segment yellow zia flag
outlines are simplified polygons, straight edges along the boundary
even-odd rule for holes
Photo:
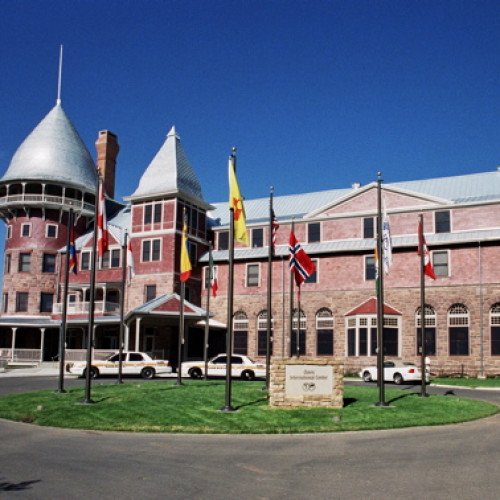
[[[234,158],[231,154],[229,158],[229,164],[228,168],[229,172],[229,186],[230,190],[229,195],[229,207],[234,210],[234,239],[239,242],[245,245],[249,244],[246,226],[246,219],[242,196],[239,187],[234,168]]]
[[[180,267],[180,282],[185,282],[190,278],[192,268],[189,256],[187,245],[187,223],[185,219],[182,232],[181,244]]]

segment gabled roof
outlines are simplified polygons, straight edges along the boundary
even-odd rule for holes
[[[170,294],[163,294],[153,299],[130,311],[127,315],[127,317],[139,315],[142,316],[146,315],[178,317],[180,313],[181,297],[175,293]],[[184,314],[186,319],[198,319],[206,317],[206,310],[203,309],[193,304],[188,301],[184,300]]]
[[[345,316],[365,315],[372,314],[377,314],[377,299],[374,297],[372,297],[367,300],[352,310],[345,314]],[[390,306],[384,302],[384,315],[397,315],[401,316],[403,314]]]
[[[9,166],[0,182],[27,181],[33,181],[54,182],[93,192],[96,181],[96,171],[93,159],[60,104],[57,104],[43,119],[20,145],[13,156]]]
[[[186,197],[190,200],[207,207],[208,205],[203,198],[200,182],[189,162],[181,144],[179,136],[176,133],[175,127],[172,127],[164,143],[145,171],[140,180],[139,185],[135,191],[131,196],[125,198],[130,200],[147,199],[168,195],[178,195]]]

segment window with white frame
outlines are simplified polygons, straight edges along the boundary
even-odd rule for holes
[[[146,225],[153,223],[160,223],[162,218],[162,202],[155,202],[153,203],[145,204],[144,207],[143,220],[143,224]]]
[[[108,249],[104,254],[101,259],[101,269],[115,268],[119,268],[120,266],[121,248],[115,248],[113,249]]]
[[[464,304],[453,304],[448,311],[449,350],[449,355],[469,355],[469,312],[467,308]]]
[[[30,272],[31,268],[31,253],[20,253],[19,256],[18,271],[21,272]]]
[[[56,254],[45,253],[43,254],[42,267],[42,272],[45,273],[54,273],[56,270]]]
[[[500,303],[495,303],[490,309],[490,324],[491,346],[491,356],[500,356]]]
[[[292,319],[292,332],[290,342],[291,356],[304,355],[306,354],[306,342],[307,322],[307,318],[303,310],[300,310],[300,315],[298,310],[294,308]]]
[[[57,238],[58,232],[58,226],[55,224],[47,224],[46,227],[46,238]]]
[[[91,251],[82,251],[80,255],[80,268],[82,271],[86,270],[90,270],[91,266]]]
[[[263,247],[264,242],[263,239],[263,228],[253,228],[251,231],[251,244],[252,248],[258,248]]]
[[[259,277],[260,265],[258,264],[247,264],[246,269],[246,286],[249,287],[257,287],[259,286],[260,276]]]
[[[346,350],[347,356],[375,356],[377,353],[377,319],[376,315],[357,315],[346,319]],[[385,315],[383,331],[384,347],[383,351],[385,355],[394,356],[399,356],[399,349],[401,325],[401,320],[399,316],[391,316]]]
[[[436,313],[433,307],[429,305],[426,305],[424,310],[425,314],[425,321],[424,325],[425,331],[425,354],[429,356],[436,354],[436,330],[437,318]],[[416,354],[420,356],[422,352],[421,345],[422,347],[421,315],[421,306],[416,310],[415,317],[416,339]]]
[[[141,258],[142,262],[159,261],[161,256],[161,239],[147,239],[142,241],[142,247]]]
[[[247,355],[248,349],[248,318],[245,312],[241,311],[237,311],[234,315],[233,320],[233,354]]]
[[[21,236],[24,237],[30,237],[31,235],[31,223],[24,223],[22,224],[21,225]]]
[[[268,320],[267,310],[263,310],[258,314],[257,319],[257,354],[260,356],[267,356],[267,318]],[[273,320],[271,317],[270,347],[270,355],[274,354],[273,353]]]
[[[448,250],[433,251],[432,256],[433,266],[436,276],[447,277],[449,276],[449,254]]]
[[[450,212],[448,209],[443,211],[435,211],[435,233],[449,233],[451,230],[451,223]]]
[[[376,266],[375,259],[374,255],[369,255],[364,257],[364,271],[365,281],[374,280],[376,279]]]
[[[308,223],[307,227],[308,235],[308,243],[320,242],[321,240],[321,223],[319,222],[311,222],[313,223]]]
[[[328,356],[334,354],[334,320],[332,311],[327,308],[323,308],[316,312],[316,352],[318,356]]]

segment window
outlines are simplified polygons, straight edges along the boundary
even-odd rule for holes
[[[491,355],[496,356],[500,355],[500,303],[496,303],[491,307],[490,312],[490,322],[491,344]]]
[[[143,221],[144,225],[154,223],[160,223],[162,215],[162,206],[161,202],[157,202],[159,203],[145,204],[144,207]]]
[[[156,223],[160,223],[162,218],[162,204],[160,203],[155,203],[154,205],[153,218],[153,222]]]
[[[450,232],[451,228],[450,219],[450,211],[446,210],[447,211],[439,211],[435,212],[435,233],[446,233]]]
[[[248,317],[243,311],[239,311],[234,314],[233,325],[233,353],[236,354],[246,355],[248,347]]]
[[[7,239],[10,239],[12,236],[12,227],[13,226],[9,225],[7,227]]]
[[[333,355],[334,351],[333,336],[333,314],[329,309],[323,308],[318,311],[316,315],[316,336],[317,334],[316,351],[318,356],[324,355],[327,356]]]
[[[247,267],[246,286],[249,287],[258,287],[259,285],[259,264],[248,264]]]
[[[253,228],[251,232],[252,247],[255,248],[259,247],[263,247],[263,228]]]
[[[57,238],[57,232],[58,226],[54,224],[47,224],[46,227],[46,237],[49,238]]]
[[[197,247],[196,243],[189,241],[187,241],[187,246],[189,258],[191,263],[192,267],[195,267],[197,262]]]
[[[142,261],[144,262],[155,261],[159,261],[161,253],[160,254],[161,239],[154,239],[152,240],[143,240],[142,245]]]
[[[90,268],[90,262],[91,252],[89,251],[84,251],[86,252],[81,252],[81,265],[80,263],[81,270],[89,270]]]
[[[425,355],[436,355],[436,314],[434,308],[426,304],[425,309]],[[421,308],[418,308],[415,314],[415,322],[417,345],[416,355],[421,355],[422,352],[421,348],[422,344],[421,325]]]
[[[19,272],[30,272],[31,262],[31,253],[20,253],[19,256],[19,269],[18,267]]]
[[[258,334],[257,341],[257,354],[260,356],[267,356],[267,311],[265,310],[259,313],[257,317],[257,330]],[[273,321],[271,317],[270,345],[270,355],[274,354],[273,353]]]
[[[21,223],[21,236],[24,237],[29,237],[31,234],[31,224],[27,223],[23,223],[22,225]]]
[[[377,353],[377,320],[376,315],[360,315],[347,318],[346,341],[347,356],[375,356]],[[391,316],[385,315],[384,319],[383,336],[384,340],[383,351],[385,355],[398,356],[399,352],[400,322],[400,318],[396,316]]]
[[[16,295],[16,312],[27,312],[28,310],[28,292],[17,292]]]
[[[54,295],[50,293],[46,293],[42,292],[40,298],[40,312],[44,312],[51,313],[52,311]]]
[[[229,245],[229,232],[227,231],[223,231],[218,233],[218,249],[221,250],[227,250]]]
[[[365,217],[367,218],[363,218],[363,238],[367,239],[374,238],[375,236],[375,220],[377,220],[373,217]]]
[[[313,264],[314,262],[315,267],[315,271],[307,278],[306,277],[305,283],[317,283],[318,273],[318,266],[319,262],[318,259],[312,259]]]
[[[146,224],[151,224],[152,220],[152,205],[145,205],[144,208],[144,214],[143,223]]]
[[[211,286],[209,272],[209,268],[208,266],[204,268],[204,288],[206,289],[210,287]],[[212,277],[213,279],[217,279],[217,266],[213,266],[212,269]]]
[[[156,285],[145,285],[145,302],[148,302],[156,298]]]
[[[106,251],[103,256],[101,262],[101,269],[112,268],[120,268],[120,253],[121,253],[120,249],[112,249]]]
[[[448,314],[449,344],[449,355],[469,355],[469,316],[468,309],[462,304],[455,304],[450,307]]]
[[[44,252],[43,256],[42,271],[44,273],[54,273],[56,269],[56,255],[52,254],[45,254]]]
[[[448,255],[448,251],[432,251],[433,266],[436,276],[447,277],[449,276]]]
[[[11,254],[5,254],[4,263],[4,274],[8,274],[10,273],[11,265]]]
[[[321,226],[319,222],[315,223],[309,223],[308,226],[308,243],[319,242],[321,241]]]
[[[3,293],[2,307],[2,311],[5,313],[9,312],[8,311],[8,293],[4,292],[6,293]]]
[[[144,361],[142,354],[138,353],[129,353],[129,361],[134,362],[140,362]]]
[[[292,333],[290,341],[291,351],[291,356],[305,355],[306,351],[306,336],[307,320],[306,316],[302,310],[300,312],[300,323],[299,318],[298,310],[294,308],[293,314],[292,329]]]
[[[368,256],[365,256],[365,279],[366,281],[371,280],[375,280],[376,278],[376,274],[375,257],[372,255]]]

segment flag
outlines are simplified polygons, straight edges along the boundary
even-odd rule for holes
[[[392,265],[392,244],[391,240],[389,219],[387,213],[386,208],[384,203],[384,209],[382,223],[382,241],[383,253],[382,251],[384,273],[388,274],[390,266]]]
[[[314,264],[310,258],[297,240],[292,229],[290,233],[289,242],[289,267],[291,272],[294,272],[295,281],[298,287],[310,276],[314,273],[316,269]]]
[[[212,283],[211,281],[211,286],[212,296],[215,298],[217,295],[218,287],[218,283],[217,278],[213,278]]]
[[[129,239],[127,243],[127,271],[128,279],[129,283],[130,281],[135,275],[135,271],[133,254],[132,251],[131,240]]]
[[[185,282],[190,278],[192,268],[189,256],[187,242],[187,222],[185,217],[183,226],[181,242],[180,270],[180,282]]]
[[[209,266],[208,270],[209,276],[209,284],[212,294],[214,298],[217,296],[218,286],[217,278],[215,277],[213,260],[211,248],[210,246],[209,255]]]
[[[245,245],[249,244],[246,226],[246,217],[243,203],[243,199],[240,191],[234,168],[234,157],[232,154],[229,158],[228,168],[229,174],[229,205],[230,209],[233,209],[234,227],[234,239],[239,242]]]
[[[107,227],[106,210],[105,203],[104,190],[102,181],[99,182],[98,207],[98,216],[97,220],[98,230],[98,237],[97,246],[98,254],[101,258],[108,249],[108,243],[109,239]]]
[[[424,268],[423,270],[424,274],[428,276],[433,279],[436,279],[436,277],[430,258],[429,252],[426,243],[425,237],[423,233],[423,225],[420,219],[419,221],[418,226],[418,255],[424,254]]]
[[[73,225],[70,229],[69,252],[69,271],[75,273],[73,274],[77,274],[77,256],[75,244],[75,240],[74,227]]]
[[[279,229],[279,223],[277,219],[275,214],[274,209],[271,209],[271,222],[272,234],[271,236],[272,240],[271,245],[272,243],[272,252],[274,253],[275,249],[276,239],[277,230]]]

